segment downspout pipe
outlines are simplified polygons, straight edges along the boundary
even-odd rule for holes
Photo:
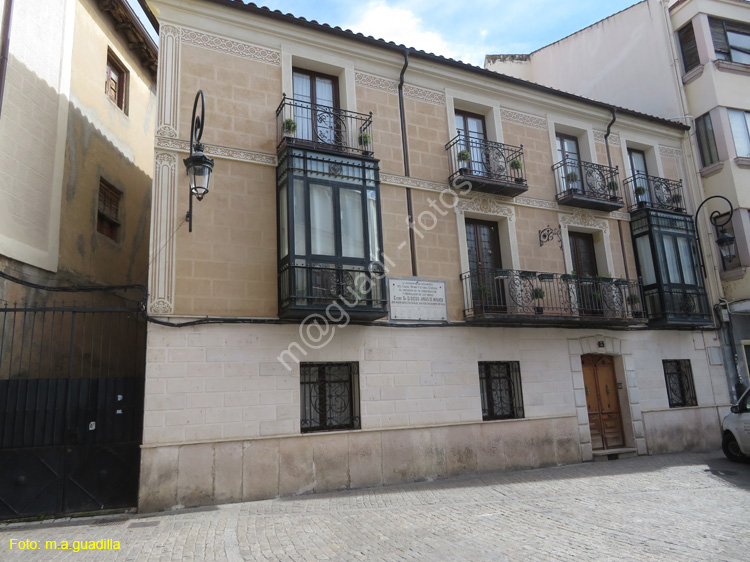
[[[611,126],[615,123],[617,116],[617,108],[613,106],[611,107],[612,115],[612,119],[607,126],[606,132],[604,138],[608,163],[608,167],[612,168],[612,163],[608,139],[611,133]],[[621,249],[625,273],[625,277],[628,279],[630,278],[624,242],[623,238],[622,221],[618,220],[617,223]]]
[[[9,47],[10,35],[11,19],[13,4],[13,0],[7,0],[5,4],[5,8],[2,15],[2,21],[0,29],[0,113],[2,112],[2,108],[5,82],[7,73],[7,65],[9,57]]]
[[[405,48],[403,52],[404,56],[404,64],[400,73],[398,89],[402,143],[404,162],[404,176],[410,177],[409,159],[403,91],[405,73],[409,64],[409,49]],[[413,207],[411,193],[411,189],[407,187],[406,191],[410,249],[411,260],[412,276],[417,276],[417,266],[415,249],[414,222]]]

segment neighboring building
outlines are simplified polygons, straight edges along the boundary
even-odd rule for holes
[[[702,196],[693,203],[720,194],[731,202],[735,210],[731,223],[725,229],[736,237],[736,250],[732,259],[722,259],[714,242],[722,232],[708,221],[711,212],[728,213],[728,205],[717,199],[708,202],[699,219],[704,252],[715,267],[708,267],[708,283],[723,285],[723,297],[717,308],[717,322],[721,322],[726,342],[724,357],[732,396],[736,397],[736,388],[747,384],[750,346],[750,275],[746,272],[750,263],[750,200],[747,193],[750,178],[750,3],[744,0],[646,0],[528,55],[487,55],[485,68],[583,95],[605,100],[641,111],[690,124],[693,130],[683,143],[685,154],[692,154],[687,163],[690,176],[696,178]],[[632,171],[633,161],[625,164]]]
[[[390,43],[230,0],[149,1],[160,22],[159,87],[150,263],[150,314],[168,325],[150,324],[139,508],[144,511],[436,478],[460,473],[541,466],[718,446],[720,416],[729,402],[709,300],[696,261],[694,227],[686,207],[696,188],[683,158],[684,125],[619,108],[613,124],[611,106]],[[193,205],[191,234],[184,222],[190,195],[182,161],[188,154],[193,102],[198,90],[205,92],[205,152],[216,160],[208,196]],[[650,181],[626,172],[630,149],[649,165]],[[638,283],[634,244],[641,257],[645,288]],[[631,185],[642,186],[637,198],[622,198]]]
[[[5,0],[2,11],[10,12],[9,51],[0,118],[0,169],[4,170],[0,190],[4,203],[0,208],[0,270],[39,283],[120,285],[146,281],[149,231],[150,188],[154,155],[145,141],[152,137],[155,121],[156,45],[125,1],[66,0],[49,4],[43,18],[34,3]],[[27,303],[35,298],[22,287],[0,280],[1,299]]]
[[[125,0],[63,0],[40,2],[3,0],[0,33],[0,199],[0,409],[0,519],[135,507],[140,459],[145,352],[145,321],[140,312],[143,288],[117,293],[110,287],[146,283],[147,277],[156,98],[156,44]]]

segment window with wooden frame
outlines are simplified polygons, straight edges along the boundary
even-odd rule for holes
[[[358,363],[339,362],[335,363],[300,363],[300,383],[301,429],[302,433],[354,429],[360,429],[359,404],[359,382]]]
[[[506,362],[479,362],[479,369],[480,389],[483,420],[495,420],[524,418],[524,412],[519,361],[508,361]]]
[[[709,18],[709,24],[713,43],[717,59],[730,61],[738,63],[750,65],[750,24],[734,22],[713,18]]]
[[[689,360],[663,360],[663,365],[669,404],[670,408],[697,406],[697,401],[693,379],[691,365]]]
[[[120,227],[119,216],[119,205],[123,194],[103,179],[100,180],[98,199],[97,226],[97,231],[117,242]]]
[[[128,113],[127,98],[127,94],[129,78],[129,73],[121,62],[111,50],[108,50],[105,89],[105,93],[112,102],[126,114]]]
[[[677,32],[680,44],[684,68],[686,73],[700,65],[699,55],[692,22],[691,22]]]
[[[342,122],[339,110],[338,78],[316,72],[293,68],[293,88],[295,105],[294,112],[294,119],[296,126],[296,139],[312,141],[333,145],[340,144]]]
[[[695,120],[696,133],[702,166],[706,167],[719,161],[718,152],[712,123],[710,114],[706,113]]]

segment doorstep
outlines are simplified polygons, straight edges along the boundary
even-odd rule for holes
[[[611,449],[597,450],[593,451],[593,461],[596,462],[611,460],[615,460],[634,457],[638,454],[636,448],[619,448],[617,449]]]

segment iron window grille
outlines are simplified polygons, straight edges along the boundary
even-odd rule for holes
[[[106,181],[104,179],[100,179],[98,199],[97,226],[97,231],[117,242],[120,227],[119,216],[119,206],[122,195],[122,193]]]
[[[301,433],[328,431],[360,429],[359,406],[359,376],[357,363],[301,363],[300,368],[301,398]]]
[[[507,362],[479,362],[479,373],[483,420],[515,419],[524,417],[524,412],[519,362],[515,361]]]
[[[697,401],[693,379],[692,369],[689,360],[663,360],[663,365],[670,408],[697,406]]]

